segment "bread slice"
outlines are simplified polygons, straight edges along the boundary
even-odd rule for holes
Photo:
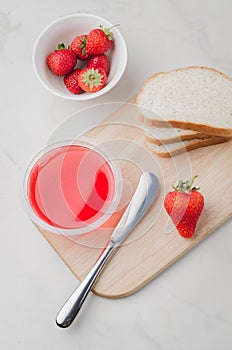
[[[228,141],[228,139],[220,137],[216,137],[212,136],[214,137],[210,137],[203,139],[194,139],[181,142],[177,142],[164,145],[158,145],[148,141],[147,144],[149,148],[159,156],[165,158],[171,157],[187,151],[193,150],[198,148],[217,144],[222,143]]]
[[[195,131],[191,130],[186,130],[178,128],[171,128],[148,126],[144,125],[144,134],[147,140],[158,145],[173,143],[181,141],[183,141],[195,139],[201,139],[209,137],[209,135]]]
[[[228,137],[232,137],[232,79],[216,69],[198,66],[193,66],[167,72],[163,72],[155,74],[146,81],[137,97],[137,103],[144,118],[145,125],[167,126],[167,124],[177,128],[185,129],[189,129],[203,133],[217,136]]]

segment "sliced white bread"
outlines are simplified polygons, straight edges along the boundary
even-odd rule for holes
[[[181,142],[177,142],[164,145],[158,145],[148,141],[147,142],[148,147],[159,156],[165,158],[171,157],[180,154],[184,152],[193,150],[198,148],[217,144],[222,143],[228,141],[228,139],[214,136],[203,139],[194,139]]]
[[[195,131],[191,130],[186,130],[178,128],[171,128],[173,127],[167,128],[166,127],[160,128],[162,127],[148,126],[144,125],[144,134],[147,140],[158,145],[171,143],[195,139],[202,139],[208,137],[209,137],[209,135]]]
[[[189,129],[203,133],[217,136],[228,137],[232,137],[232,79],[221,72],[211,68],[198,66],[193,66],[167,72],[163,72],[155,74],[146,81],[137,97],[137,104],[140,108],[140,112],[143,114],[144,124],[149,125],[164,126],[168,124],[174,127],[184,129]]]

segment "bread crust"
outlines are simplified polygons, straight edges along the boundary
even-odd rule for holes
[[[160,120],[148,119],[141,114],[140,117],[144,124],[149,126],[166,127],[170,126],[187,130],[192,130],[211,135],[223,137],[232,137],[232,129],[226,128],[217,128],[206,124],[180,121],[174,120],[166,120],[168,121]],[[193,69],[209,70],[214,72],[222,76],[227,79],[232,83],[232,78],[221,72],[216,69],[208,67],[202,66],[187,66],[189,67],[180,68],[165,72],[159,72],[153,75],[146,80],[137,96],[136,100],[136,104],[139,106],[140,97],[143,93],[146,85],[153,79],[159,75],[186,70]]]
[[[208,138],[201,140],[198,141],[198,142],[183,146],[173,151],[159,152],[158,150],[158,152],[153,149],[152,148],[152,143],[148,142],[146,142],[147,145],[151,151],[160,157],[164,158],[168,158],[174,156],[175,156],[184,152],[189,151],[203,147],[214,145],[226,142],[230,141],[229,140],[229,139],[218,137],[208,137]]]
[[[161,139],[155,138],[150,135],[145,130],[144,135],[145,137],[148,142],[153,143],[157,145],[169,144],[182,141],[188,141],[194,139],[204,139],[209,137],[211,136],[203,133],[199,133],[192,135],[188,135],[190,134],[176,136],[168,138]]]

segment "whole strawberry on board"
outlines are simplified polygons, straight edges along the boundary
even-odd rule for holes
[[[79,85],[84,91],[89,92],[96,92],[100,90],[105,87],[107,79],[107,76],[105,71],[101,68],[93,69],[95,68],[90,68],[86,67],[79,73],[78,77],[78,81]]]
[[[113,28],[104,28],[101,24],[99,29],[94,29],[89,32],[86,45],[86,49],[89,55],[95,55],[102,54],[108,51],[111,47],[113,40],[113,35],[111,31],[109,31]]]
[[[77,58],[75,53],[72,51],[68,49],[66,49],[64,44],[58,44],[57,50],[54,51],[49,54],[47,58],[47,65],[49,69],[54,75],[59,76],[63,76],[67,74],[72,71],[75,66],[77,62]]]
[[[78,82],[78,75],[80,74],[81,70],[82,69],[76,69],[71,72],[72,73],[67,74],[64,78],[64,83],[67,88],[71,93],[75,94],[79,94],[83,93],[83,91],[80,86]]]
[[[87,52],[86,48],[87,36],[86,34],[82,34],[84,35],[80,35],[74,38],[70,46],[70,48],[77,56],[77,58],[84,61],[84,60],[88,59],[89,55]]]
[[[105,54],[102,54],[98,55],[91,57],[87,65],[87,67],[93,68],[95,69],[100,68],[104,69],[107,75],[109,74],[110,68],[110,64],[108,59],[106,55]]]
[[[182,237],[187,238],[191,238],[195,231],[196,225],[204,207],[204,198],[202,194],[198,192],[199,188],[193,187],[192,188],[194,180],[198,176],[194,176],[191,180],[185,181],[179,180],[178,185],[173,187],[173,191],[166,194],[164,201],[164,206],[168,214],[171,218],[179,233]]]

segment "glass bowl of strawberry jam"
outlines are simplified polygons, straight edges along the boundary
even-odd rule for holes
[[[81,140],[73,142],[64,142],[56,143],[47,147],[36,155],[27,168],[24,180],[24,200],[27,212],[34,223],[40,227],[50,232],[72,235],[87,233],[103,225],[117,209],[121,196],[122,191],[121,186],[121,172],[116,160],[115,160],[104,150],[99,146],[89,142]]]

